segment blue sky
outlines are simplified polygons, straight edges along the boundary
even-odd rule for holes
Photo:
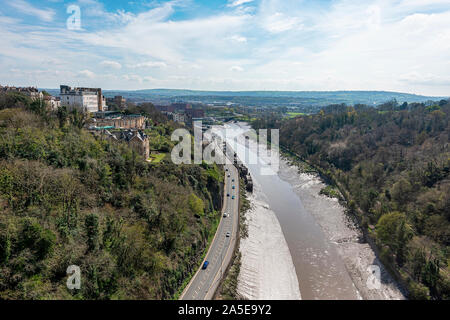
[[[31,85],[55,89],[61,84],[119,89],[167,88],[213,90],[384,90],[450,96],[450,0],[235,0],[111,1],[89,0],[70,1],[0,0],[0,85]],[[81,30],[69,30],[66,22],[72,14],[66,12],[70,5],[79,6],[81,15]]]

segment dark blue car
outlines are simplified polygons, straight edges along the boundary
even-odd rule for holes
[[[208,265],[209,265],[209,261],[205,261],[202,268],[203,270],[207,269]]]

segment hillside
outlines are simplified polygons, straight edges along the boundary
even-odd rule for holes
[[[390,103],[374,108],[363,106],[348,107],[340,105],[325,108],[318,114],[310,116],[300,116],[293,119],[279,119],[270,117],[253,121],[253,128],[280,128],[280,144],[317,169],[333,186],[341,191],[347,201],[349,214],[358,218],[361,226],[376,243],[383,261],[408,287],[412,298],[423,299],[450,299],[450,155],[449,136],[450,103],[444,100],[429,107],[422,104],[409,104],[398,105]],[[330,196],[339,194],[332,187],[322,191]]]
[[[211,103],[215,102],[228,103],[228,102],[254,106],[287,106],[291,105],[312,106],[318,107],[333,104],[339,104],[343,103],[351,105],[358,104],[378,105],[391,100],[396,100],[400,102],[425,102],[431,100],[443,99],[439,97],[430,97],[412,94],[381,91],[238,91],[234,92],[230,91],[206,91],[184,90],[162,89],[151,89],[147,90],[126,91],[114,90],[104,90],[105,96],[110,97],[117,95],[121,95],[136,102],[153,101],[158,101],[165,103],[178,100],[187,101],[200,101],[204,103]],[[58,96],[59,91],[54,89],[45,89],[51,93]]]
[[[220,217],[223,189],[223,172],[217,166],[176,166],[166,162],[149,164],[125,144],[98,139],[80,127],[84,117],[76,112],[68,113],[61,109],[56,113],[48,113],[21,95],[7,98],[8,104],[0,106],[0,299],[172,299],[180,289],[188,276],[198,265]],[[69,291],[66,286],[66,270],[71,264],[81,267],[81,290]],[[166,141],[173,129],[168,122],[151,129],[151,139]]]

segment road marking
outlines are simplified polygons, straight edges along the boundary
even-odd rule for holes
[[[199,280],[199,279],[203,279],[192,298],[194,299],[199,296],[199,291],[203,292],[200,288],[209,282],[210,275],[213,269],[218,267],[217,272],[213,274],[214,277],[211,284],[206,290],[203,300],[207,297],[209,292],[214,284],[216,284],[216,280],[219,275],[219,271],[223,269],[225,260],[229,255],[230,248],[234,238],[234,235],[228,239],[225,234],[221,235],[219,234],[229,229],[230,224],[232,235],[235,229],[236,221],[234,221],[235,202],[238,198],[234,200],[231,199],[231,195],[233,194],[233,189],[230,190],[230,184],[225,181],[225,182],[228,187],[226,189],[230,195],[230,197],[224,197],[224,201],[225,203],[224,208],[226,208],[222,213],[225,211],[230,212],[231,219],[223,219],[223,214],[219,225],[208,252],[214,254],[212,262],[214,263],[219,259],[219,253],[222,258],[222,264],[209,269],[201,275],[201,268],[199,268],[190,283],[185,289],[181,297],[182,300],[188,293],[190,285]],[[231,174],[239,176],[237,170],[232,163],[227,157],[229,172]],[[224,236],[217,243],[216,241],[218,236]],[[208,260],[212,256],[207,254],[207,258],[204,261]],[[239,189],[234,192],[238,192]]]

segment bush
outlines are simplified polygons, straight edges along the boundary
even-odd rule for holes
[[[409,298],[412,300],[429,300],[430,298],[430,292],[428,288],[420,283],[415,282],[411,281],[409,284]]]
[[[20,250],[25,250],[23,249],[30,248],[35,254],[36,260],[40,260],[44,259],[47,255],[51,253],[55,243],[56,237],[52,231],[44,229],[41,226],[35,219],[27,218],[22,221],[22,229],[20,233],[18,244]]]

